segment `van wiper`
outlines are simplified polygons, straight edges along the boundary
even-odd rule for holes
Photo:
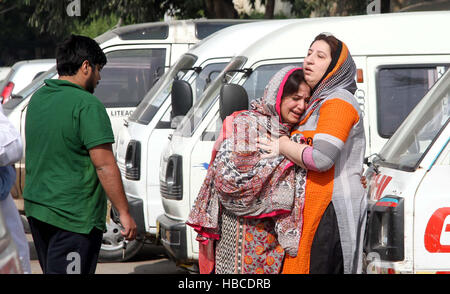
[[[198,74],[202,71],[202,67],[192,67],[188,68],[184,68],[178,70],[180,71],[177,72],[183,71],[187,71],[192,70],[196,72]]]
[[[11,94],[11,99],[23,99],[23,96],[14,94],[12,96]]]
[[[372,168],[378,176],[379,172],[379,166],[378,162],[382,162],[386,160],[377,153],[374,153],[370,155],[366,157],[365,156],[364,162],[369,168],[372,167]],[[372,161],[368,160],[372,157],[375,157]]]
[[[245,78],[246,77],[248,77],[252,74],[253,70],[252,68],[245,68],[241,69],[234,69],[226,71],[223,77],[223,83],[227,83],[226,76],[229,73],[237,72],[244,73]]]
[[[177,73],[174,77],[174,80],[178,80],[180,77],[179,78],[178,73],[182,71],[187,71],[185,72],[192,70],[199,75],[202,70],[202,67],[191,67],[189,68],[183,68],[179,69]]]
[[[251,68],[245,68],[241,69],[234,69],[226,71],[226,73],[225,74],[233,72],[239,72],[244,73],[244,75],[248,77],[249,76],[250,76],[253,71]]]

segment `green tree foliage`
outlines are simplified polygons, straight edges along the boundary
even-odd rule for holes
[[[291,12],[296,16],[301,18],[306,17],[313,17],[336,16],[353,15],[366,14],[366,7],[368,2],[363,0],[282,0],[282,1],[291,3],[292,7]]]
[[[2,32],[0,35],[0,66],[11,66],[18,60],[37,58],[44,58],[53,56],[54,52],[52,47],[53,41],[52,37],[46,33],[40,33],[35,29],[28,26],[28,21],[29,17],[34,11],[33,7],[26,7],[20,6],[15,0],[0,0],[0,27],[2,28]]]
[[[88,23],[76,21],[75,20],[73,28],[70,32],[74,34],[87,36],[91,38],[94,38],[98,36],[116,26],[120,23],[120,18],[113,14],[107,16],[102,16],[95,19]]]
[[[96,0],[79,0],[80,6],[80,16],[69,16],[67,13],[67,6],[74,0],[17,0],[17,5],[21,7],[27,7],[33,11],[28,18],[28,24],[40,32],[46,32],[58,38],[65,36],[71,32],[79,32],[84,28],[93,34],[99,31],[88,26],[101,24],[101,28],[110,25],[112,20],[117,20],[117,23],[112,25],[123,25],[136,23],[162,21],[166,12],[170,15],[175,16],[181,19],[206,17],[207,18],[237,18],[238,16],[231,0],[119,0],[100,1]]]
[[[34,8],[28,19],[28,24],[40,32],[46,32],[58,38],[65,36],[71,32],[80,31],[80,28],[86,28],[93,23],[95,25],[102,24],[102,26],[109,25],[112,20],[117,20],[118,25],[125,24],[157,21],[163,18],[164,14],[163,5],[164,0],[111,0],[107,1],[87,0],[80,0],[80,15],[68,15],[67,8],[73,1],[49,0],[17,0],[19,6],[25,7]],[[88,30],[93,31],[90,27]]]
[[[274,17],[275,0],[260,0],[260,3],[265,6],[265,10],[264,17],[266,19],[273,19]],[[250,4],[254,10],[255,6],[256,0],[249,0]]]
[[[194,18],[280,18],[274,15],[275,0],[247,0],[255,7],[255,2],[258,1],[266,7],[265,13],[253,13],[239,16],[234,6],[233,0],[109,0],[105,1],[93,0],[0,0],[0,24],[2,31],[0,38],[0,65],[5,64],[5,60],[22,59],[27,56],[33,56],[37,58],[51,56],[55,43],[66,38],[68,34],[73,33],[95,37],[116,26],[138,23],[160,21],[164,19],[165,14],[181,19]],[[309,17],[365,14],[367,4],[374,0],[281,0],[291,4],[293,17],[303,18]],[[429,0],[382,0],[390,3],[391,9],[397,10],[402,7],[420,2],[429,2]],[[70,16],[67,12],[68,5],[77,1],[80,5],[80,16]]]

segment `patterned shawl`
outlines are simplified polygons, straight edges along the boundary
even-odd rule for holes
[[[226,118],[223,124],[221,135],[216,142],[208,172],[199,192],[199,194],[187,220],[187,224],[193,227],[199,234],[198,240],[219,239],[219,220],[222,207],[237,216],[251,218],[275,217],[275,229],[278,235],[278,241],[285,251],[293,257],[297,254],[301,231],[304,193],[305,171],[294,167],[292,163],[283,156],[266,159],[261,159],[261,151],[256,149],[257,138],[288,136],[293,125],[286,125],[281,122],[280,107],[283,87],[290,74],[298,68],[289,66],[282,69],[274,75],[265,89],[263,97],[252,102],[249,111],[236,112]],[[296,171],[304,181],[296,181]],[[301,189],[296,189],[297,182],[301,184]],[[300,136],[296,136],[293,140],[300,141]]]

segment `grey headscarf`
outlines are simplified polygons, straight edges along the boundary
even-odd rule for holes
[[[355,79],[356,71],[356,65],[346,45],[342,41],[338,40],[339,44],[338,53],[334,55],[331,63],[332,67],[328,69],[318,84],[313,90],[308,107],[302,117],[305,118],[317,105],[321,100],[327,97],[339,89],[344,89],[354,94],[357,88]]]

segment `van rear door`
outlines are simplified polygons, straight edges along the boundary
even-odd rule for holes
[[[412,55],[408,56],[371,56],[367,58],[367,74],[369,74],[367,96],[371,98],[366,100],[366,113],[370,129],[370,134],[366,139],[369,146],[367,154],[377,153],[391,136],[405,118],[446,70],[450,63],[450,55]]]
[[[159,45],[132,45],[114,46],[103,49],[107,57],[108,62],[101,71],[101,80],[94,93],[102,102],[105,106],[110,118],[116,141],[117,141],[118,131],[123,124],[124,120],[133,112],[135,108],[154,84],[169,66],[170,54],[170,45],[165,44]]]

